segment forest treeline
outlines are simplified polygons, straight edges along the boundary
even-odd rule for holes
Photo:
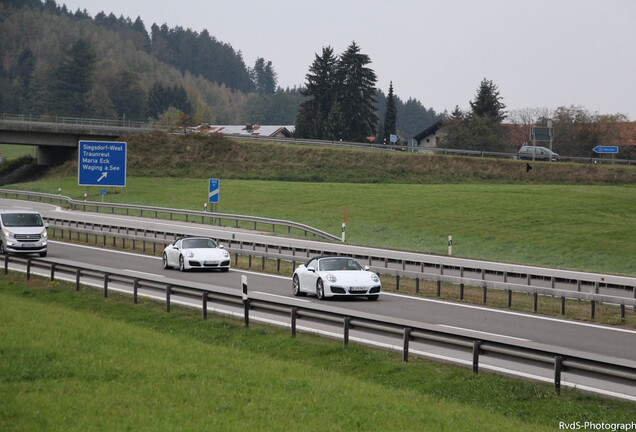
[[[137,120],[157,119],[175,109],[187,115],[190,122],[203,122],[217,124],[295,124],[301,104],[308,99],[299,88],[279,88],[273,62],[258,58],[252,67],[246,65],[241,53],[229,44],[218,40],[206,30],[198,32],[178,26],[174,28],[154,23],[148,29],[141,17],[131,18],[100,12],[93,18],[84,10],[71,11],[53,0],[0,0],[0,110],[4,112],[78,116],[113,117]],[[402,137],[412,137],[441,116],[412,97],[405,101],[393,95],[397,117],[397,130]],[[379,120],[385,116],[386,94],[380,89],[376,89],[374,109]]]

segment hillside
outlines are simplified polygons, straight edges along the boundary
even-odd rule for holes
[[[310,182],[422,184],[500,182],[550,184],[636,184],[636,168],[629,166],[608,166],[567,163],[555,163],[535,162],[530,172],[526,172],[526,163],[521,161],[451,156],[416,154],[398,152],[255,142],[244,142],[222,138],[218,136],[176,135],[156,132],[122,137],[128,144],[128,168],[130,176],[208,178],[213,173],[218,178]],[[77,160],[72,160],[52,171],[53,176],[77,176]]]

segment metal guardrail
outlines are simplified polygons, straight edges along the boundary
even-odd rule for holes
[[[349,344],[349,334],[352,329],[365,329],[390,335],[402,336],[402,361],[408,362],[410,351],[409,344],[413,341],[427,341],[472,350],[472,371],[478,375],[481,357],[488,356],[506,357],[518,362],[531,362],[550,366],[553,370],[553,382],[556,393],[560,393],[562,372],[567,369],[568,373],[576,372],[608,378],[625,380],[629,383],[636,382],[636,362],[571,352],[562,349],[530,343],[506,343],[487,337],[477,338],[450,331],[446,331],[423,324],[361,312],[350,311],[342,312],[336,308],[324,305],[305,304],[281,299],[274,300],[248,295],[247,283],[243,284],[242,290],[233,290],[219,287],[203,288],[184,283],[162,282],[148,278],[133,277],[110,269],[99,267],[70,265],[48,260],[4,255],[4,274],[8,274],[9,262],[23,263],[26,267],[26,278],[30,278],[33,268],[38,267],[48,271],[52,282],[61,271],[75,277],[76,291],[80,290],[82,276],[102,280],[104,297],[108,297],[109,284],[114,281],[131,285],[134,303],[138,302],[139,289],[144,287],[165,292],[166,311],[170,312],[172,295],[178,295],[200,302],[203,319],[207,318],[209,299],[243,306],[244,324],[249,327],[251,310],[261,310],[289,317],[292,337],[296,335],[298,319],[306,318],[340,324],[343,330],[342,339],[345,346]]]
[[[507,282],[494,281],[465,277],[450,276],[436,273],[421,271],[409,271],[376,266],[370,266],[371,270],[381,275],[388,275],[396,277],[396,291],[399,291],[400,278],[409,278],[416,281],[416,292],[419,292],[419,280],[437,282],[437,295],[440,296],[441,283],[447,283],[459,286],[461,301],[464,297],[464,290],[466,286],[478,287],[482,289],[482,303],[487,304],[488,290],[493,289],[507,292],[507,308],[512,307],[512,292],[528,294],[533,295],[533,311],[538,312],[538,295],[557,297],[561,298],[561,314],[566,315],[566,299],[590,302],[590,317],[595,318],[596,303],[619,306],[621,319],[625,319],[625,308],[630,305],[636,311],[636,298],[632,298],[543,287],[531,285],[530,282],[526,285]],[[152,244],[153,253],[157,253],[157,245],[164,247],[185,234],[181,233],[162,233],[164,238],[150,237],[146,235],[130,234],[126,228],[126,233],[116,232],[77,228],[54,223],[49,225],[52,237],[56,237],[58,229],[61,238],[72,240],[73,233],[80,242],[83,236],[85,242],[89,243],[89,236],[94,239],[94,243],[98,245],[98,237],[103,240],[102,245],[107,246],[107,238],[112,240],[113,247],[117,247],[116,240],[119,239],[122,248],[126,249],[126,241],[130,241],[133,251],[136,247],[136,243],[142,245],[142,251],[146,253],[146,243]],[[217,237],[216,242],[224,241],[229,245],[225,248],[234,256],[234,264],[238,262],[238,255],[249,257],[249,267],[252,268],[252,258],[261,258],[261,270],[265,270],[265,259],[277,261],[277,271],[280,271],[281,261],[291,262],[292,266],[292,273],[297,264],[305,261],[307,257],[296,255],[296,248],[290,251],[292,255],[284,253],[280,247],[274,252],[269,252],[266,246],[264,251],[257,251],[254,244],[252,250],[244,248],[244,242],[234,242],[229,238],[222,239]],[[233,247],[232,243],[241,247]],[[318,254],[328,254],[323,252]]]
[[[152,129],[155,124],[147,122],[135,121],[126,118],[118,119],[82,117],[47,115],[17,114],[5,113],[3,111],[1,121],[11,122],[43,123],[61,125],[88,126],[113,127],[138,128],[141,129]]]
[[[250,216],[177,209],[149,206],[93,202],[72,199],[66,196],[16,190],[0,189],[0,194],[7,198],[12,195],[17,199],[21,196],[25,196],[29,200],[34,197],[42,201],[57,202],[67,205],[74,210],[80,210],[86,211],[93,207],[97,213],[110,210],[113,215],[116,209],[125,210],[125,214],[129,215],[131,211],[138,211],[143,218],[144,213],[152,215],[158,220],[160,214],[168,215],[170,221],[176,215],[185,217],[187,223],[191,217],[201,218],[202,223],[214,223],[217,219],[220,225],[222,220],[235,222],[235,226],[239,229],[239,222],[253,223],[255,231],[258,224],[271,226],[274,233],[277,226],[287,228],[289,234],[292,228],[304,232],[306,237],[308,233],[331,241],[341,241],[339,237],[301,223],[290,221]]]

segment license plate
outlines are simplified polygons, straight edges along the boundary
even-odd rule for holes
[[[217,265],[218,263],[219,262],[213,261],[204,261],[204,265]]]
[[[356,292],[364,291],[368,290],[364,287],[350,287],[349,290],[351,292]]]

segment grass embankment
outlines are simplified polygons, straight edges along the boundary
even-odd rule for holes
[[[440,254],[447,254],[447,236],[453,235],[453,254],[457,256],[630,275],[636,275],[636,244],[633,240],[636,224],[636,186],[600,186],[497,184],[456,184],[434,185],[412,184],[346,184],[232,180],[222,179],[218,212],[244,214],[298,221],[335,234],[340,232],[342,220],[342,207],[346,206],[348,243]],[[207,179],[128,177],[126,189],[116,189],[116,194],[105,196],[107,201],[201,210],[207,198]],[[63,194],[81,200],[87,188],[78,186],[76,178],[65,177],[15,185],[9,187],[56,194],[60,186]],[[91,188],[91,199],[99,202],[98,188]]]
[[[469,370],[412,358],[409,363],[401,363],[398,355],[352,345],[344,349],[340,343],[306,335],[290,338],[288,331],[254,325],[245,330],[240,322],[214,316],[204,322],[195,311],[174,307],[168,315],[161,304],[143,300],[135,306],[129,297],[112,293],[107,300],[92,288],[76,293],[72,285],[35,278],[25,284],[22,276],[11,275],[0,278],[0,431],[41,430],[321,430],[514,431],[558,430],[559,422],[627,423],[633,421],[633,404],[584,395],[565,389],[558,398],[550,387],[482,373],[475,377]]]

